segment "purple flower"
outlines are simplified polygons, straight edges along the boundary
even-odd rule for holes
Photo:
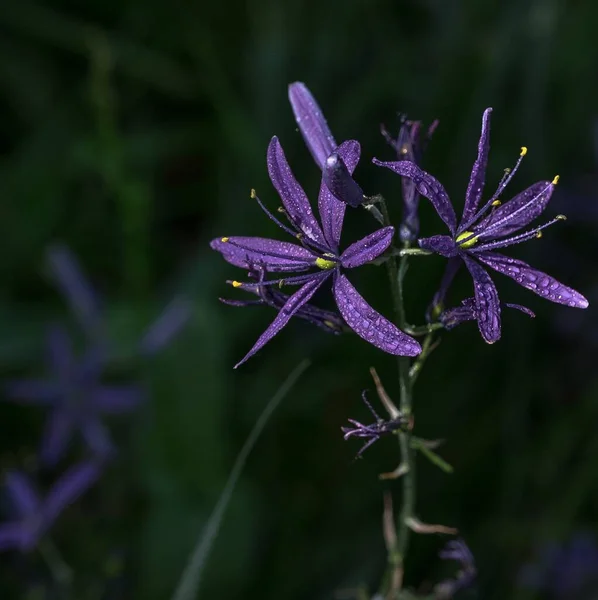
[[[0,551],[14,549],[24,552],[29,552],[35,547],[42,536],[48,531],[62,511],[76,500],[98,479],[100,470],[97,464],[89,462],[84,462],[73,466],[58,479],[43,499],[38,494],[33,484],[27,476],[15,471],[7,473],[5,482],[12,509],[14,520],[0,524]]]
[[[355,167],[348,164],[346,156],[339,151],[339,146],[336,142],[329,128],[321,110],[315,99],[307,87],[301,82],[295,82],[289,86],[289,99],[300,131],[316,163],[322,171],[324,182],[335,198],[353,207],[357,207],[363,203],[365,199],[364,193],[352,177],[352,173]]]
[[[411,179],[421,195],[429,199],[448,228],[451,235],[439,235],[418,240],[420,247],[453,260],[453,265],[449,267],[454,275],[457,266],[464,262],[473,279],[478,326],[483,338],[490,344],[500,339],[500,304],[496,288],[488,273],[480,263],[510,277],[526,288],[551,301],[573,307],[586,308],[589,302],[579,293],[520,260],[503,255],[495,250],[542,236],[543,229],[563,219],[562,214],[544,225],[522,233],[516,233],[526,226],[543,212],[558,181],[558,175],[552,182],[544,181],[537,182],[501,206],[499,198],[514,175],[527,151],[524,147],[514,169],[506,171],[495,193],[480,209],[479,205],[483,192],[489,149],[490,114],[492,109],[488,108],[484,113],[477,158],[474,163],[465,198],[465,204],[461,222],[457,225],[456,215],[450,200],[442,185],[433,177],[410,161],[384,162],[374,159],[375,164],[389,168],[400,175]]]
[[[225,260],[238,267],[249,269],[256,265],[268,272],[304,272],[303,275],[286,277],[270,281],[261,281],[260,286],[299,285],[300,289],[288,298],[278,315],[249,352],[236,366],[236,368],[259,350],[282,329],[297,312],[308,303],[325,281],[332,279],[334,297],[340,313],[351,329],[367,341],[388,353],[413,357],[421,352],[420,343],[405,334],[371,307],[359,294],[341,270],[350,269],[370,262],[380,255],[391,245],[394,227],[382,228],[350,246],[341,254],[339,247],[345,204],[337,200],[322,180],[319,198],[320,225],[313,213],[306,195],[292,173],[278,139],[274,136],[268,148],[268,165],[270,177],[281,198],[292,229],[283,224],[265,208],[252,191],[252,195],[272,220],[288,233],[300,241],[302,245],[257,237],[226,237],[214,239],[211,243],[212,248],[222,253]],[[352,172],[360,156],[359,143],[348,140],[337,149]],[[232,286],[255,288],[255,283],[244,284],[235,281]]]
[[[91,348],[78,364],[74,357],[71,341],[64,329],[56,325],[48,332],[48,362],[52,376],[48,379],[33,379],[19,380],[9,383],[6,388],[8,398],[23,403],[44,406],[49,411],[40,453],[43,462],[50,466],[55,465],[63,455],[75,430],[79,430],[91,450],[101,458],[112,453],[113,446],[108,433],[100,419],[100,414],[117,414],[133,410],[141,401],[140,389],[132,386],[107,386],[99,383],[103,367],[103,352],[96,347]]]
[[[545,591],[556,600],[568,600],[586,598],[585,594],[598,591],[598,545],[595,539],[591,534],[580,532],[571,538],[568,543],[560,545],[555,543],[548,544],[540,548],[534,561],[523,568],[519,575],[520,584],[524,587]]]
[[[434,589],[435,598],[442,599],[452,598],[457,592],[467,587],[471,586],[477,574],[473,555],[463,540],[459,539],[448,542],[441,552],[439,553],[439,557],[444,560],[452,560],[458,562],[461,568],[457,574],[456,578],[443,581],[436,585]]]
[[[49,248],[47,254],[47,260],[53,277],[87,336],[93,344],[109,347],[106,337],[106,325],[97,295],[84,274],[75,255],[65,245],[56,245]],[[145,355],[153,355],[163,348],[180,332],[191,316],[191,303],[184,298],[176,297],[166,306],[154,322],[150,324],[142,335],[138,347],[140,352]]]
[[[393,139],[383,126],[380,130],[386,140],[396,151],[398,160],[407,160],[419,165],[421,164],[423,153],[427,145],[438,125],[438,120],[434,120],[424,135],[422,131],[422,122],[409,120],[403,117],[397,139]],[[419,219],[418,212],[420,196],[413,181],[409,178],[403,176],[402,181],[403,211],[403,219],[399,229],[399,237],[402,242],[412,243],[416,238],[419,232]]]
[[[270,285],[262,285],[266,273],[264,269],[256,269],[249,270],[249,277],[256,280],[255,284],[245,284],[242,289],[259,296],[259,300],[235,300],[220,298],[220,301],[230,306],[243,307],[257,305],[266,305],[281,310],[289,299],[289,295]],[[339,334],[350,330],[337,312],[319,308],[307,302],[296,312],[295,316],[303,319],[319,327],[328,333]]]

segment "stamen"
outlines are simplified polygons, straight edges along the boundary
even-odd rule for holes
[[[232,282],[232,286],[236,288],[242,287],[244,285],[240,282],[235,280],[233,281]],[[254,285],[256,284],[252,284],[250,285]]]
[[[325,258],[320,257],[315,260],[316,266],[323,270],[328,270],[336,268],[338,264],[337,261],[329,260]],[[335,256],[328,253],[323,256],[334,257]]]
[[[228,281],[234,288],[258,288],[259,291],[264,287],[276,286],[281,287],[284,285],[301,285],[323,275],[322,273],[311,273],[309,274],[286,278],[282,278],[274,280],[261,281],[258,283],[253,282],[249,283],[245,283],[236,281]]]
[[[229,242],[229,238],[227,237],[222,237],[221,240],[222,243],[226,243]]]
[[[493,202],[492,202],[491,206],[496,207],[497,207],[501,206],[502,202],[498,199]]]
[[[484,252],[490,250],[496,249],[524,242],[533,239],[540,239],[543,235],[542,230],[547,228],[560,221],[566,220],[565,215],[560,214],[550,221],[534,229],[512,237],[501,240],[480,245],[472,250],[472,253]]]
[[[297,237],[297,232],[291,229],[285,225],[274,216],[266,207],[259,198],[256,193],[255,189],[252,189],[250,195],[251,198],[257,201],[258,204],[265,214],[278,226],[284,231],[293,237]],[[279,207],[278,211],[286,213],[285,209],[279,210],[283,207]]]
[[[560,176],[558,175],[556,175],[552,181],[553,186],[554,185],[557,185],[560,179]]]
[[[465,231],[457,236],[455,242],[462,248],[466,249],[471,247],[475,245],[478,241],[478,237],[473,232],[469,231]]]

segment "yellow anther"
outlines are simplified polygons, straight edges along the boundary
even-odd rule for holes
[[[252,188],[250,193],[250,197],[253,199],[255,199],[257,197],[256,190]]]
[[[324,323],[327,326],[332,329],[336,329],[336,325],[332,322],[328,320],[325,320]]]
[[[504,171],[505,174],[507,175],[511,173],[511,168],[505,168]]]
[[[538,231],[535,236],[538,239],[542,238],[543,234],[542,231]]]
[[[500,200],[496,199],[498,200],[496,200],[492,202],[492,206],[497,207],[501,205],[502,204]]]
[[[324,258],[318,257],[315,262],[316,266],[321,269],[324,270],[329,270],[335,268],[337,264],[335,261],[328,260]]]
[[[471,247],[475,245],[478,241],[478,237],[473,235],[473,232],[469,231],[465,231],[459,235],[456,239],[456,241],[462,248],[466,249]],[[463,242],[462,240],[467,240]]]
[[[296,234],[295,235],[296,239],[300,240],[303,239],[304,235],[304,234],[300,232]]]
[[[556,219],[564,221],[568,219],[567,218],[566,215],[562,214],[560,214],[555,217]]]
[[[283,208],[285,207],[280,206],[277,208],[277,212],[281,213],[285,213],[287,211]]]
[[[285,284],[285,283],[284,279],[281,279],[278,284],[279,289],[281,289]]]
[[[232,286],[236,288],[238,288],[242,286],[243,284],[241,282],[234,280],[236,281],[232,281]]]
[[[552,185],[557,185],[559,181],[560,177],[559,175],[556,175],[552,181]]]
[[[225,243],[229,241],[229,237],[222,237],[221,240],[221,242]]]
[[[438,303],[433,306],[431,313],[431,315],[433,319],[437,319],[443,311],[444,309],[443,303]]]
[[[522,149],[521,150],[520,155],[522,157],[526,155],[528,151],[528,148],[524,146],[520,148]]]

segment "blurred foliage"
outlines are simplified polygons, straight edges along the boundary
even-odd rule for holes
[[[398,490],[398,483],[379,483],[377,473],[394,468],[398,453],[390,438],[374,445],[358,463],[351,462],[358,446],[343,442],[339,429],[347,417],[366,418],[359,392],[371,386],[367,368],[375,364],[389,392],[397,394],[395,362],[352,336],[339,340],[295,322],[238,372],[231,370],[273,316],[270,308],[240,309],[219,305],[217,296],[235,293],[223,283],[237,272],[208,249],[209,238],[223,234],[279,235],[248,196],[252,186],[272,208],[279,202],[267,178],[265,151],[270,136],[278,134],[299,180],[314,200],[319,176],[295,128],[285,90],[290,81],[304,80],[322,104],[337,139],[359,138],[365,155],[356,175],[366,193],[384,193],[398,219],[400,181],[370,164],[371,156],[392,157],[377,127],[398,127],[397,112],[441,124],[426,155],[426,168],[441,179],[458,204],[474,157],[482,109],[494,106],[490,175],[497,181],[503,168],[512,166],[523,143],[531,150],[512,188],[561,173],[558,207],[583,216],[519,249],[518,254],[597,300],[596,243],[598,177],[596,147],[598,49],[595,38],[598,4],[590,0],[422,1],[361,0],[323,3],[312,0],[205,2],[21,0],[3,3],[0,15],[0,182],[1,209],[0,372],[2,379],[40,370],[45,323],[71,319],[43,267],[46,248],[58,239],[72,247],[103,296],[113,337],[122,348],[141,331],[140,319],[177,292],[194,298],[194,317],[182,337],[146,365],[116,364],[117,375],[141,380],[151,399],[137,417],[112,421],[122,452],[98,486],[60,519],[54,539],[78,577],[77,599],[167,599],[225,481],[239,447],[273,391],[304,356],[315,362],[270,423],[246,467],[204,576],[203,598],[317,599],[377,581],[386,563],[380,523],[383,489]],[[422,519],[457,526],[475,554],[480,577],[474,598],[535,598],[517,587],[517,572],[538,545],[584,528],[598,534],[597,420],[598,381],[595,369],[597,319],[592,308],[582,315],[542,301],[503,278],[498,284],[505,300],[527,304],[537,312],[536,320],[506,313],[502,342],[487,348],[472,324],[447,335],[429,361],[416,389],[416,434],[447,440],[440,453],[457,469],[450,477],[424,461],[418,467],[418,511]],[[0,445],[2,467],[34,467],[41,417],[37,410],[1,404]],[[48,570],[38,556],[2,555],[0,597],[29,599],[50,586]],[[420,323],[443,268],[440,258],[413,259],[408,277],[408,315]],[[441,538],[414,538],[406,583],[428,587],[449,568],[437,559]],[[372,267],[355,274],[374,307],[391,313],[383,271]],[[343,239],[348,242],[374,227],[362,212],[351,211]],[[428,204],[422,206],[424,234],[441,232]],[[471,294],[464,276],[452,300]]]

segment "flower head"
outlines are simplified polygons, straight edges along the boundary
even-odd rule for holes
[[[0,550],[18,549],[23,552],[31,551],[37,544],[40,539],[53,524],[62,511],[83,494],[99,478],[100,470],[97,464],[89,462],[85,462],[73,466],[58,479],[42,500],[30,479],[25,475],[15,471],[7,473],[5,481],[14,519],[0,524]]]
[[[394,232],[394,227],[382,228],[350,246],[341,253],[339,246],[346,204],[334,197],[323,179],[318,202],[321,225],[314,215],[306,195],[292,173],[278,139],[274,136],[268,148],[268,163],[269,175],[283,202],[283,212],[289,220],[290,227],[283,224],[266,209],[253,191],[252,195],[269,217],[301,244],[254,237],[225,237],[213,239],[211,248],[220,252],[227,261],[236,266],[247,269],[257,266],[267,272],[289,273],[294,272],[303,274],[259,282],[258,286],[300,286],[298,291],[289,296],[278,315],[249,352],[236,366],[240,365],[259,350],[287,324],[311,299],[324,282],[332,279],[334,297],[340,313],[350,328],[367,341],[390,354],[413,356],[422,351],[419,343],[404,333],[372,308],[359,294],[344,274],[342,270],[358,267],[374,260],[390,246]],[[348,140],[336,149],[350,170],[354,169],[359,159],[360,149],[358,142]],[[233,282],[233,287],[255,289],[256,283]]]
[[[56,325],[48,331],[48,359],[51,375],[49,379],[40,380],[36,379],[19,380],[9,383],[6,388],[8,398],[23,403],[44,406],[49,410],[40,452],[43,463],[54,466],[63,455],[75,431],[79,430],[90,449],[101,458],[108,455],[114,450],[110,437],[100,418],[100,414],[116,414],[131,411],[141,402],[142,394],[138,388],[131,386],[108,386],[100,383],[104,362],[103,351],[93,346],[78,363],[74,356],[71,341],[64,329]]]
[[[420,166],[424,151],[438,125],[438,120],[434,120],[424,135],[422,128],[422,122],[409,120],[403,117],[401,121],[401,125],[397,139],[393,139],[383,126],[381,130],[386,140],[396,151],[398,160],[408,160]],[[399,229],[399,237],[401,241],[411,243],[416,239],[419,232],[419,219],[418,212],[420,196],[413,181],[406,177],[402,177],[403,219]]]
[[[585,297],[546,274],[517,259],[506,256],[495,250],[540,237],[544,228],[565,219],[561,214],[545,224],[522,233],[518,233],[543,212],[558,182],[558,176],[551,181],[541,181],[534,184],[502,205],[499,197],[513,177],[528,149],[523,147],[515,168],[506,171],[495,193],[479,208],[483,192],[489,149],[490,116],[492,108],[484,112],[477,159],[474,163],[465,197],[464,211],[459,224],[447,193],[439,181],[410,161],[388,162],[374,161],[377,165],[386,167],[398,174],[412,180],[418,192],[432,202],[438,214],[448,227],[450,235],[438,235],[418,240],[420,247],[448,258],[458,258],[457,265],[464,263],[473,278],[478,325],[483,338],[490,344],[500,339],[500,304],[496,288],[488,273],[480,263],[510,277],[526,288],[551,301],[573,307],[585,308],[589,305]]]
[[[471,586],[477,574],[473,555],[463,540],[459,539],[448,542],[439,555],[442,560],[452,560],[458,562],[461,568],[457,574],[456,578],[443,581],[436,585],[434,589],[435,598],[442,599],[452,598],[457,592],[467,587]]]
[[[355,164],[352,168],[343,152],[338,152],[339,148],[315,99],[303,82],[295,82],[289,86],[289,99],[300,131],[316,163],[322,171],[325,184],[336,199],[353,207],[361,205],[365,199],[363,192],[352,176]]]

